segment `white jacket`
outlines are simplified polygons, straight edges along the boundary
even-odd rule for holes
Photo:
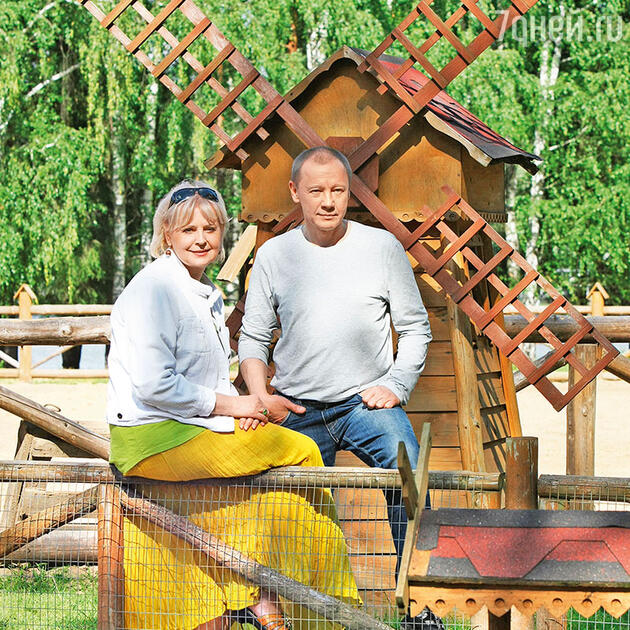
[[[171,419],[223,432],[234,431],[234,418],[211,415],[216,403],[216,393],[238,395],[229,380],[229,334],[224,322],[223,299],[217,288],[204,275],[201,281],[195,281],[175,254],[162,256],[140,271],[131,281],[114,304],[111,316],[111,348],[108,361],[110,376],[107,405],[107,419],[110,424],[121,426],[135,426]]]

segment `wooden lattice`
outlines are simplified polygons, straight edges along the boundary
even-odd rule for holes
[[[388,229],[443,287],[476,324],[545,396],[557,410],[566,404],[616,356],[616,350],[534,270],[467,204],[451,192],[449,200],[431,219],[412,232],[394,216],[357,172],[444,88],[538,1],[534,0],[510,0],[507,8],[494,19],[486,15],[474,0],[463,0],[459,8],[443,21],[431,7],[432,0],[422,0],[364,61],[359,70],[373,72],[381,83],[379,91],[392,90],[401,101],[401,106],[372,135],[349,152],[348,158],[355,174],[350,187],[354,197]],[[255,133],[262,139],[269,137],[262,124],[275,112],[307,148],[326,144],[320,136],[234,46],[191,0],[172,0],[155,16],[138,1],[122,0],[107,15],[91,0],[80,0],[86,9],[223,142],[227,148],[244,161],[248,156],[242,144]],[[544,376],[551,364],[564,355],[582,377],[564,397]],[[556,351],[542,367],[536,369],[519,347],[523,340],[538,329]],[[563,345],[544,325],[545,319],[561,308],[579,323],[579,331]],[[570,351],[589,331],[607,352],[591,370],[584,367]],[[533,281],[553,297],[552,304],[536,318],[517,297]],[[512,302],[530,324],[512,340],[496,321],[504,307]],[[478,272],[463,285],[453,279],[444,266],[459,250]],[[525,272],[523,280],[509,290],[492,271],[508,256]],[[482,231],[499,246],[499,252],[484,264],[467,244],[472,236]],[[503,296],[486,312],[474,299],[471,292],[485,278]],[[419,64],[429,77],[427,82],[416,94],[410,95],[398,79],[415,64]],[[431,229],[437,229],[451,244],[437,259],[417,240]],[[410,56],[393,74],[378,59],[396,42],[403,46]],[[478,21],[482,30],[467,46],[452,30],[466,14]],[[180,58],[192,67],[197,75],[188,86],[180,87],[166,73]],[[153,34],[159,34],[172,50],[156,64],[141,48]],[[462,235],[455,234],[443,219],[444,214],[455,206],[473,222]],[[128,9],[137,12],[147,25],[131,38],[116,24]],[[219,52],[205,65],[187,50],[200,37],[206,38]],[[180,42],[166,27],[167,20],[178,11],[192,23],[192,29]],[[437,42],[447,42],[452,49],[451,59],[438,70],[426,55]],[[417,47],[405,33],[419,18],[425,20],[434,32]],[[256,115],[250,114],[238,100],[249,86],[267,103]],[[222,100],[208,112],[204,111],[193,98],[200,88],[208,85]],[[245,123],[245,128],[231,138],[219,123],[222,115],[229,109]],[[224,64],[229,64],[242,78],[230,91],[216,78]],[[302,221],[301,208],[297,207],[274,229],[276,233],[297,225]],[[242,317],[242,307],[237,309],[229,321],[232,330]]]
[[[440,285],[473,322],[551,403],[557,411],[561,409],[619,354],[615,347],[540,274],[493,229],[468,203],[448,187],[443,187],[448,199],[436,212],[424,207],[425,220],[417,229],[410,231],[401,223],[396,235],[405,248]],[[545,376],[560,358],[565,358],[581,377],[566,394],[562,394]],[[554,351],[541,366],[536,367],[520,347],[530,335],[537,330],[552,347]],[[588,333],[601,348],[601,357],[591,369],[583,365],[572,350]],[[568,315],[577,324],[577,331],[563,344],[544,323],[556,314]],[[550,297],[550,304],[539,314],[532,313],[519,297],[533,282]],[[524,329],[512,338],[504,330],[500,322],[503,311],[508,305],[513,305],[528,322]],[[495,272],[499,265],[508,257],[523,273],[522,278],[510,289]],[[498,247],[498,252],[486,263],[474,252],[471,243],[481,232]],[[474,296],[474,289],[483,281],[487,281],[501,297],[485,308]],[[459,251],[473,272],[468,279],[459,279],[448,269],[448,263]],[[423,243],[423,238],[436,233],[444,240],[446,246],[437,252]],[[450,225],[455,217],[463,227],[459,235]]]

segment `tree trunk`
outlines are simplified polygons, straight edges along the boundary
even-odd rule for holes
[[[328,36],[328,28],[329,14],[325,10],[320,21],[310,34],[306,43],[306,59],[308,71],[311,71],[323,63],[326,59],[326,55],[323,46]]]
[[[152,220],[154,212],[154,196],[152,188],[145,182],[145,187],[142,193],[141,208],[140,240],[139,255],[141,268],[145,266],[151,261],[150,248],[152,233]],[[149,86],[146,104],[146,120],[147,150],[149,153],[147,157],[148,162],[153,165],[155,161],[154,150],[157,143],[156,137],[157,123],[158,85],[156,81],[152,81]]]
[[[541,155],[547,148],[547,135],[548,127],[553,115],[554,105],[554,89],[558,79],[559,72],[562,55],[561,44],[559,40],[554,43],[550,38],[544,42],[542,46],[539,78],[541,90],[541,101],[542,115],[538,124],[535,129],[534,140],[534,154]],[[532,209],[529,220],[529,230],[530,234],[525,249],[525,256],[529,264],[536,268],[538,264],[537,245],[540,233],[540,219],[536,212],[536,204],[544,198],[544,181],[545,177],[544,166],[533,176],[530,188],[530,196],[532,203]],[[526,293],[526,303],[533,305],[537,304],[538,300],[532,284]],[[562,4],[559,9],[561,14],[566,13]]]
[[[116,300],[124,288],[126,279],[125,273],[127,237],[127,224],[125,190],[125,173],[124,142],[116,123],[112,121],[111,128],[111,175],[110,184],[113,201],[113,266],[112,301]]]
[[[539,79],[540,85],[541,115],[534,134],[534,154],[541,155],[546,151],[548,143],[547,138],[549,124],[552,118],[554,109],[554,89],[558,79],[560,66],[562,58],[561,41],[548,39],[543,44],[541,52]],[[525,246],[525,257],[527,261],[533,268],[537,268],[539,262],[537,248],[541,227],[539,214],[539,206],[544,197],[544,187],[545,173],[543,164],[537,173],[533,176],[530,188],[530,194],[531,206],[529,220],[529,236]],[[532,284],[523,292],[523,300],[526,306],[533,307],[539,305],[540,299],[536,284]],[[525,343],[523,349],[531,358],[535,358],[535,345]],[[559,8],[560,15],[565,16],[565,7],[561,4]]]
[[[505,164],[505,201],[507,216],[507,221],[505,229],[506,240],[516,251],[520,251],[520,246],[516,218],[515,208],[517,193],[517,166],[513,164]],[[513,262],[511,258],[508,258],[508,273],[512,286],[519,280],[518,266]]]

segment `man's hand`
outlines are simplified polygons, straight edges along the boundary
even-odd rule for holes
[[[306,410],[303,406],[295,404],[283,396],[266,394],[261,396],[261,399],[268,412],[267,418],[269,422],[280,424],[288,415],[290,411],[298,414],[303,414]]]
[[[360,394],[366,407],[379,409],[386,408],[384,409],[392,408],[400,404],[400,399],[388,388],[384,386],[374,386],[360,392]]]

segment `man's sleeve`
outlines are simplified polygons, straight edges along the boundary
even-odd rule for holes
[[[406,254],[399,241],[393,242],[389,263],[386,268],[390,311],[393,326],[398,335],[397,355],[391,370],[378,384],[386,386],[396,394],[403,405],[407,403],[411,394],[424,367],[429,343],[432,339],[427,312],[423,304],[413,271]]]
[[[255,358],[267,363],[269,359],[269,346],[272,340],[274,330],[278,327],[269,274],[264,261],[264,253],[259,251],[253,266],[248,289],[238,346],[239,361],[243,363],[244,359]]]

